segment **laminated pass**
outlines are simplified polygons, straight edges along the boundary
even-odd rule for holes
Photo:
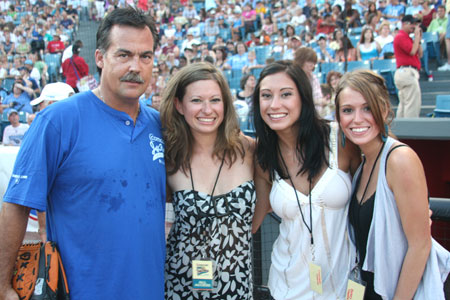
[[[19,250],[13,274],[12,282],[12,286],[19,296],[21,300],[70,300],[67,280],[61,259],[55,243],[51,242],[33,244],[23,244]]]

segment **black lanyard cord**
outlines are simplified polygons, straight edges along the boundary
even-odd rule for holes
[[[371,179],[377,163],[384,147],[385,146],[385,142],[384,142],[378,153],[374,163],[372,167],[371,171],[362,196],[359,203],[358,202],[357,197],[355,196],[357,203],[356,210],[357,208],[357,212],[358,224],[360,221],[360,212],[362,204],[363,204],[364,198],[368,189]],[[357,248],[356,248],[358,255],[356,255],[355,260],[356,264],[358,264],[358,260],[359,252]],[[362,176],[362,169],[366,161],[365,157],[362,166],[361,170],[360,179]],[[355,190],[355,193],[357,193],[357,190]]]
[[[313,234],[312,235],[313,230],[312,215],[312,198],[311,194],[312,188],[312,179],[309,179],[309,199],[310,219],[310,227],[305,220],[301,207],[297,192],[297,190],[290,175],[286,164],[280,150],[278,145],[278,152],[280,156],[282,162],[287,174],[289,180],[294,190],[294,192],[302,219],[303,222],[310,234],[311,240],[311,245],[314,245]]]

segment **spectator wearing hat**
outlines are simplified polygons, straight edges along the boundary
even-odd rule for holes
[[[12,89],[12,93],[10,94],[4,99],[3,104],[9,104],[10,108],[6,108],[3,112],[7,112],[11,109],[14,109],[18,111],[24,111],[22,112],[33,113],[32,108],[30,104],[31,97],[33,97],[34,92],[31,87],[27,87],[23,79],[19,78],[14,83]]]
[[[299,36],[294,35],[294,36],[291,37],[287,44],[288,49],[285,50],[283,55],[283,59],[286,60],[293,60],[295,52],[300,48],[302,44],[301,40]]]
[[[186,35],[186,38],[183,42],[181,46],[181,52],[185,53],[186,48],[190,48],[192,51],[192,46],[194,43],[198,43],[198,42],[194,37],[193,31],[189,28]]]
[[[421,108],[421,92],[419,82],[419,71],[421,67],[420,58],[423,53],[421,45],[422,31],[417,24],[418,20],[411,15],[406,15],[401,20],[401,28],[394,39],[394,51],[397,67],[394,77],[395,84],[398,90],[399,102],[396,118],[408,118],[419,117]],[[414,32],[414,40],[408,36]]]
[[[191,25],[189,29],[189,30],[193,35],[196,38],[200,38],[203,34],[203,30],[200,17],[199,16],[195,16],[191,21]]]
[[[32,59],[26,59],[24,63],[24,67],[27,69],[29,73],[29,77],[33,79],[37,84],[40,88],[41,85],[40,83],[41,81],[41,74],[38,68],[35,67]],[[30,55],[31,58],[35,59],[36,56],[34,55]]]
[[[65,83],[61,82],[57,82],[53,83],[50,83],[44,86],[42,92],[39,97],[31,101],[30,104],[33,106],[38,106],[38,111],[41,111],[48,106],[56,102],[67,98],[71,96],[75,93],[74,89],[69,85]]]
[[[29,126],[28,124],[24,124],[19,122],[19,115],[17,110],[12,109],[7,113],[8,119],[11,124],[7,126],[4,130],[3,135],[3,144],[6,146],[20,146],[24,136],[25,132],[28,130]]]
[[[328,47],[327,40],[327,38],[325,34],[322,33],[318,35],[318,45],[315,49],[316,53],[317,53],[318,61],[319,63],[328,62],[332,62],[334,61],[335,53],[332,49]]]
[[[218,35],[220,31],[218,26],[215,22],[215,19],[213,18],[209,18],[209,19],[205,26],[205,36],[208,37],[208,41],[211,42],[213,42],[215,37]]]
[[[65,47],[64,43],[62,42],[59,34],[55,33],[53,36],[53,40],[49,42],[48,41],[47,49],[49,53],[53,54],[57,53],[61,53],[64,51]]]
[[[69,85],[78,93],[79,91],[77,87],[77,81],[89,74],[89,67],[83,58],[79,56],[80,48],[78,45],[74,45],[72,50],[73,54],[71,58],[65,60],[62,65],[63,75],[66,79],[66,83]]]

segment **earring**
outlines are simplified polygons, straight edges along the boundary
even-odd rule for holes
[[[386,142],[389,134],[389,128],[387,124],[384,124],[385,134],[383,134],[382,133],[381,138],[383,142]]]
[[[346,139],[345,135],[341,130],[341,142],[343,149],[345,147],[345,143]]]

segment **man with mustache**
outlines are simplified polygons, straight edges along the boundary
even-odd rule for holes
[[[155,26],[151,18],[129,7],[110,12],[100,25],[97,34],[96,64],[100,73],[101,85],[94,90],[77,94],[65,100],[59,101],[37,114],[21,147],[0,215],[0,299],[19,299],[11,286],[11,275],[18,248],[22,242],[30,207],[47,213],[47,239],[57,242],[67,276],[71,299],[164,299],[164,244],[165,184],[164,146],[160,129],[159,114],[139,101],[151,78],[154,52],[157,41]]]

